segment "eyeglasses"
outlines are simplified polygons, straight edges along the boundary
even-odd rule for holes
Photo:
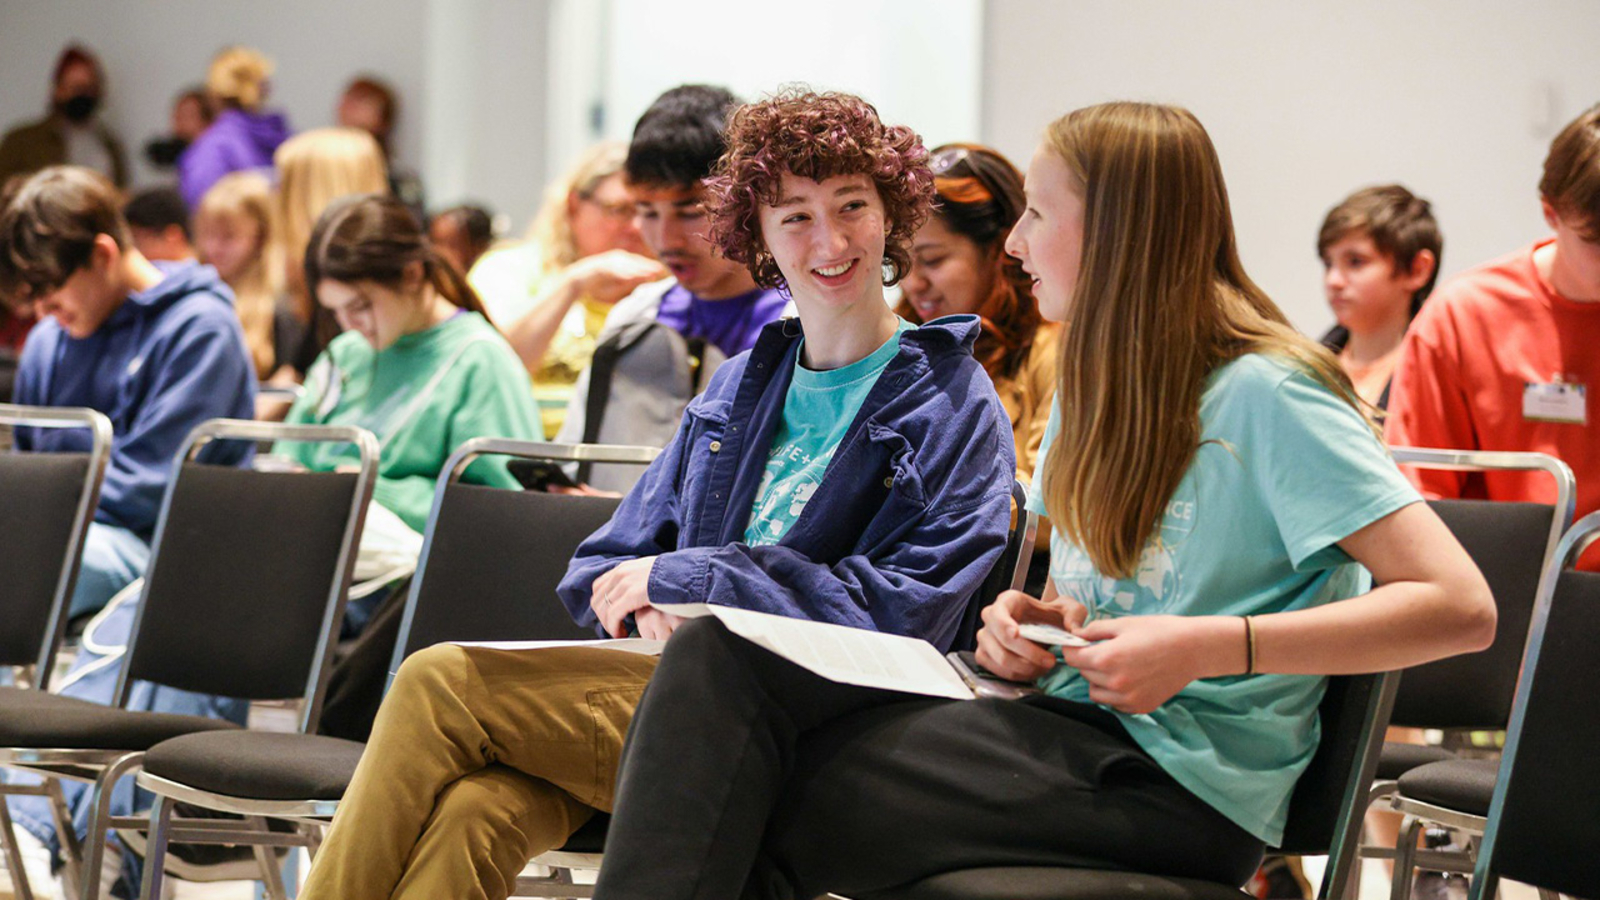
[[[635,208],[633,203],[629,201],[615,201],[609,202],[603,201],[594,196],[586,196],[580,195],[580,199],[584,202],[594,204],[602,214],[609,218],[616,219],[632,219],[635,214]]]
[[[937,177],[945,175],[948,171],[960,163],[968,159],[971,154],[969,148],[962,146],[945,147],[931,156],[929,163],[929,167],[933,175]]]

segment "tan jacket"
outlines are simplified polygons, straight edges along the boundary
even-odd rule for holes
[[[1014,378],[996,380],[995,388],[1012,424],[1019,480],[1030,484],[1057,384],[1057,370],[1061,325],[1054,323],[1043,323],[1037,332],[1028,356]]]
[[[48,116],[43,119],[20,126],[6,133],[0,141],[0,186],[13,175],[26,174],[51,166],[67,162],[66,138],[55,118]],[[120,188],[127,185],[126,161],[121,145],[105,126],[97,122],[94,126],[95,133],[104,146],[112,162],[112,181]]]

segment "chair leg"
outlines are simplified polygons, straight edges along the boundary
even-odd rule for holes
[[[101,900],[101,872],[110,830],[110,806],[112,790],[121,778],[141,765],[144,754],[140,752],[127,754],[116,759],[101,772],[91,789],[94,803],[88,831],[84,843],[80,875],[82,883],[80,894],[81,900]]]
[[[1396,856],[1394,862],[1390,900],[1410,900],[1412,886],[1415,874],[1415,858],[1417,841],[1424,827],[1424,822],[1416,816],[1407,815],[1403,820],[1396,844]]]
[[[287,895],[275,848],[271,846],[257,845],[252,848],[261,871],[265,894],[272,900],[287,900]],[[266,821],[259,817],[251,817],[247,820],[253,827],[265,832],[269,831]]]
[[[81,892],[82,852],[63,793],[60,780],[55,778],[46,778],[44,782],[45,794],[54,821],[64,863],[63,872],[64,896],[78,896]]]
[[[21,854],[16,842],[14,827],[4,795],[0,793],[0,842],[3,846],[6,864],[11,875],[12,891],[17,900],[33,900],[31,886],[23,867]]]
[[[145,848],[143,881],[140,894],[140,898],[160,898],[164,887],[165,874],[164,869],[171,815],[174,803],[171,798],[158,794],[150,813],[150,823]]]

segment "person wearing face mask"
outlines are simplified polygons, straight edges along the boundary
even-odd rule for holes
[[[103,95],[104,75],[98,60],[86,47],[72,45],[63,50],[55,65],[50,110],[45,118],[13,128],[0,141],[0,185],[14,175],[30,173],[53,165],[73,164],[99,171],[120,188],[127,185],[126,161],[120,141],[96,116]]]

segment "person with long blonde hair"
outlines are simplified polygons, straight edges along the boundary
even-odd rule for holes
[[[1488,646],[1495,630],[1494,602],[1471,560],[1393,465],[1332,357],[1296,333],[1240,266],[1221,168],[1207,133],[1190,112],[1170,106],[1116,102],[1077,111],[1051,124],[1027,172],[1027,208],[1007,244],[1029,275],[1045,318],[1066,322],[1056,406],[1029,506],[1052,516],[1051,582],[1041,599],[1009,591],[984,611],[977,660],[999,676],[1037,683],[1043,695],[1019,702],[939,700],[832,683],[733,634],[710,616],[682,625],[664,650],[625,747],[597,898],[857,895],[910,883],[953,867],[1048,865],[1127,869],[1241,885],[1283,830],[1289,794],[1318,746],[1317,708],[1329,674],[1386,671]],[[1049,648],[1021,636],[1021,623],[1054,624],[1085,644]],[[882,834],[916,835],[885,850]]]
[[[265,175],[255,172],[240,172],[223,177],[206,193],[194,214],[195,243],[201,262],[212,265],[234,293],[234,303],[259,380],[266,381],[289,374],[283,371],[304,338],[305,327],[287,306],[284,291],[283,246],[277,235],[271,184]]]
[[[547,435],[555,435],[564,421],[566,404],[581,373],[588,367],[607,317],[615,304],[641,285],[667,277],[667,269],[650,257],[636,224],[634,202],[622,175],[628,145],[620,142],[602,142],[584,153],[565,176],[549,184],[541,207],[522,241],[492,249],[475,264],[468,276],[492,317],[504,330],[531,375]]]
[[[292,310],[301,322],[308,324],[307,338],[293,360],[294,368],[303,374],[332,337],[333,325],[325,313],[320,315],[304,276],[304,261],[312,228],[324,210],[337,198],[354,194],[385,194],[389,188],[382,149],[370,134],[355,128],[324,128],[304,132],[285,142],[274,156],[278,182],[276,213],[284,243],[285,276]]]

